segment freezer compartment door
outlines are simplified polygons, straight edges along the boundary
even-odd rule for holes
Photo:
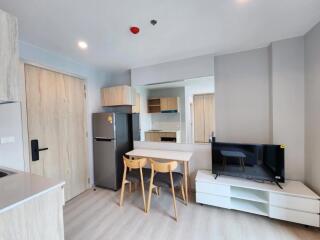
[[[115,139],[115,117],[114,113],[96,113],[94,114],[93,115],[93,137],[96,138]]]
[[[94,173],[95,185],[101,187],[116,190],[117,186],[116,185],[117,180],[116,161],[116,142],[113,140],[98,139],[94,139],[93,147],[94,153]]]

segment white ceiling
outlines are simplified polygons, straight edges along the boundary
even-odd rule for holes
[[[320,0],[156,0],[26,0],[0,0],[0,8],[12,13],[17,16],[20,22],[20,39],[27,42],[72,58],[79,62],[85,63],[110,70],[122,70],[211,53],[218,54],[250,49],[267,45],[272,41],[303,35],[320,20]],[[141,32],[138,36],[134,36],[129,33],[129,27],[134,24],[141,26]],[[89,45],[88,51],[81,51],[77,46],[77,40],[86,40]],[[154,27],[148,22],[154,18],[158,20],[158,25]],[[242,1],[247,4],[238,4]]]

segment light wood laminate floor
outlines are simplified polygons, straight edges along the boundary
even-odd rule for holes
[[[107,240],[111,239],[120,240],[170,240],[181,239],[186,240],[195,239],[200,240],[204,239],[225,240],[275,240],[316,240],[320,240],[320,233],[319,229],[311,228],[307,228],[301,225],[268,219],[268,218],[246,213],[201,205],[192,202],[187,206],[183,205],[181,201],[177,202],[178,210],[178,222],[173,221],[173,207],[171,195],[166,191],[162,191],[160,196],[153,195],[152,199],[151,212],[147,214],[143,212],[143,202],[139,191],[129,194],[126,191],[124,205],[121,209],[118,205],[120,191],[116,192],[102,189],[97,189],[97,191],[89,190],[68,202],[64,208],[65,234],[66,240]]]

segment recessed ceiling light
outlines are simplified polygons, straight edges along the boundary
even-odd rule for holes
[[[88,44],[84,41],[79,41],[78,43],[78,47],[81,49],[87,49],[88,48]]]
[[[241,4],[245,4],[249,2],[251,0],[236,0],[237,3]]]

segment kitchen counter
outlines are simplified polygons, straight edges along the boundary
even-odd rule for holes
[[[30,200],[57,188],[62,188],[66,182],[46,178],[28,173],[22,172],[12,171],[16,173],[0,178],[0,214],[13,208]],[[7,169],[0,167],[0,169],[7,170]]]
[[[180,130],[147,130],[149,131],[145,131],[145,140],[147,141],[162,142],[166,142],[161,139],[163,138],[172,138],[176,140],[173,142],[180,143],[181,141],[181,134]]]
[[[171,132],[175,133],[180,132],[180,130],[149,130],[145,132],[156,133],[168,133],[166,132],[173,133]]]

